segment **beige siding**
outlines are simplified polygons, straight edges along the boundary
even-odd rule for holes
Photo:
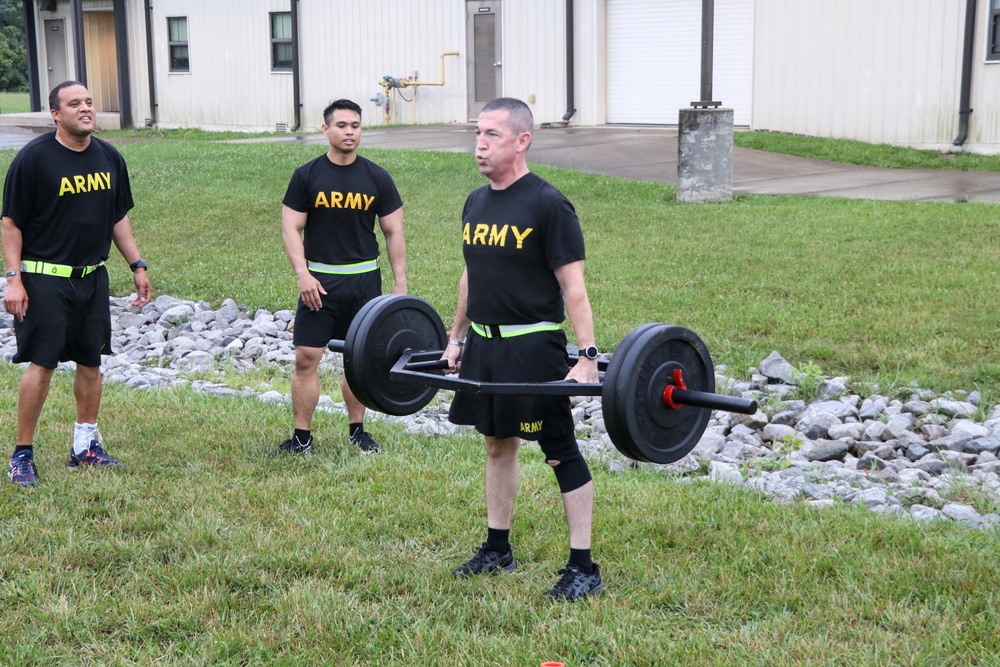
[[[965,3],[961,0],[843,0],[831,3],[797,0],[757,0],[754,76],[753,128],[818,136],[851,138],[871,142],[946,147],[956,135]]]
[[[353,99],[363,107],[366,125],[466,122],[466,21],[464,0],[395,0],[386,3],[367,0],[300,0],[298,5],[300,32],[301,122],[303,129],[319,128],[323,107],[338,96]],[[164,127],[191,125],[205,128],[272,129],[276,123],[293,124],[291,73],[271,74],[268,11],[289,11],[289,0],[157,0],[153,5],[154,62],[158,123]],[[559,121],[566,111],[565,0],[502,0],[503,94],[530,100],[538,123]],[[137,125],[150,116],[145,68],[144,23],[141,0],[130,3],[131,35],[134,113]],[[187,75],[167,72],[166,17],[188,16],[191,70]],[[389,117],[371,100],[384,90],[379,84],[385,74],[398,78],[414,77],[429,84],[392,91]],[[590,6],[594,0],[583,0],[580,5]]]
[[[271,73],[269,11],[289,11],[289,0],[267,0],[237,3],[215,0],[156,0],[152,13],[154,70],[156,79],[157,119],[162,127],[193,126],[209,129],[272,129],[279,123],[291,124],[293,119],[291,73]],[[173,73],[168,71],[168,50],[167,17],[188,17],[190,73]]]
[[[988,8],[986,0],[982,0],[977,15],[977,23],[971,106],[973,111],[970,117],[970,129],[968,143],[970,149],[979,152],[1000,154],[1000,93],[1000,61],[985,62],[986,38],[988,31]]]
[[[366,0],[340,0],[333,2],[303,0],[299,2],[301,70],[302,120],[303,128],[318,128],[322,122],[322,110],[332,99],[350,98],[362,106],[366,125],[385,124],[384,110],[370,100],[385,91],[379,84],[385,74],[399,79],[417,75],[419,81],[439,84],[442,80],[442,52],[464,51],[464,3],[456,1],[395,0],[391,3]],[[391,95],[390,122],[401,124],[460,121],[464,107],[465,55],[444,57],[444,86],[424,85],[401,90],[407,101],[395,92]]]
[[[565,0],[548,0],[520,1],[505,0],[503,23],[503,95],[519,98],[529,102],[537,124],[560,121],[566,112],[566,41]]]

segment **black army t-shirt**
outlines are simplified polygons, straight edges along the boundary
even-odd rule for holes
[[[22,233],[22,259],[43,261],[74,266],[94,265],[108,258],[114,225],[125,217],[134,205],[125,161],[113,146],[95,137],[91,137],[90,145],[83,151],[74,151],[60,144],[52,132],[32,140],[20,151],[10,166],[4,185],[2,215],[11,218]]]
[[[359,155],[349,166],[334,165],[325,154],[300,167],[294,172],[282,203],[295,211],[308,214],[303,240],[306,260],[329,264],[350,264],[378,258],[379,249],[374,230],[376,218],[393,213],[403,205],[393,180],[386,170]]]
[[[473,191],[467,199],[463,212],[463,246],[468,275],[468,295],[467,314],[472,321],[483,324],[522,324],[544,321],[561,322],[565,318],[562,294],[553,271],[563,265],[585,259],[583,235],[573,206],[557,189],[536,174],[528,173],[503,190],[493,190],[488,185]]]

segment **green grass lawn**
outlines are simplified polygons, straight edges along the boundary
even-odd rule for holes
[[[520,567],[509,577],[456,581],[449,573],[483,538],[482,452],[478,437],[405,437],[397,427],[376,422],[368,425],[385,447],[379,456],[359,456],[346,441],[346,418],[321,413],[316,420],[317,455],[274,463],[263,453],[289,430],[289,410],[250,399],[210,398],[188,390],[136,392],[120,385],[108,386],[100,423],[112,453],[129,463],[125,471],[68,471],[65,467],[73,415],[70,378],[56,376],[36,446],[42,485],[30,491],[0,484],[0,629],[10,640],[0,644],[0,664],[423,665],[535,665],[550,659],[573,665],[860,665],[959,666],[994,663],[1000,649],[996,534],[944,523],[931,525],[887,518],[853,507],[777,506],[753,494],[719,485],[670,479],[648,469],[615,475],[594,464],[597,499],[594,545],[609,590],[602,598],[573,605],[553,604],[541,596],[565,561],[566,538],[555,480],[534,445],[522,450],[522,476],[513,536]],[[14,414],[14,396],[0,394],[0,414]],[[0,365],[0,381],[12,387],[18,371]]]
[[[0,114],[19,113],[26,113],[30,112],[30,99],[28,93],[0,92]]]
[[[873,144],[847,139],[831,139],[772,132],[741,131],[734,134],[734,145],[738,147],[875,167],[919,169],[934,169],[968,171],[1000,171],[1000,155],[981,155],[965,152],[958,148],[951,151],[924,150],[883,144]]]
[[[555,480],[535,447],[525,447],[513,538],[521,566],[513,576],[458,582],[448,574],[483,538],[482,447],[477,436],[411,437],[389,422],[370,421],[384,453],[364,458],[346,444],[346,418],[322,413],[316,419],[317,455],[276,464],[263,454],[290,433],[291,409],[247,399],[210,398],[189,390],[141,391],[107,385],[100,424],[111,453],[129,463],[124,472],[65,470],[74,412],[71,379],[57,373],[36,440],[42,485],[29,491],[0,483],[0,664],[534,665],[554,659],[570,665],[997,665],[1000,542],[994,532],[892,519],[845,505],[824,509],[777,506],[754,494],[718,485],[672,479],[646,468],[613,475],[596,461],[595,557],[604,570],[608,594],[577,605],[551,604],[541,597],[566,559],[565,528]],[[628,331],[646,321],[688,325],[706,340],[716,359],[742,373],[776,348],[792,362],[897,388],[913,380],[940,389],[982,389],[995,403],[1000,373],[999,316],[994,306],[1000,256],[1000,217],[996,206],[748,196],[720,205],[678,204],[670,187],[539,167],[578,207],[588,244],[587,274],[600,348],[610,351]],[[277,309],[293,307],[296,286],[280,241],[279,204],[292,170],[324,149],[272,144],[219,144],[194,139],[120,142],[131,169],[136,205],[132,220],[157,294]],[[406,206],[410,292],[427,299],[450,322],[460,270],[459,216],[466,193],[483,182],[468,155],[365,150],[395,176]],[[13,443],[19,368],[0,363],[0,442]],[[112,251],[113,292],[126,295],[132,286],[125,262]],[[0,151],[3,172],[15,152]]]

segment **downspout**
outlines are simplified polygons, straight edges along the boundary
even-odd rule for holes
[[[146,24],[145,28],[146,36],[147,74],[148,78],[149,100],[149,111],[150,117],[148,126],[155,126],[156,122],[157,105],[155,89],[155,82],[153,56],[152,9],[150,0],[145,0],[144,5],[146,20]]]
[[[70,0],[71,17],[76,71],[76,81],[87,87],[87,79],[82,5],[83,0]]]
[[[42,106],[40,102],[39,80],[38,44],[36,28],[34,0],[23,0],[25,31],[27,38],[28,74],[30,109],[33,113],[42,111]]]
[[[293,105],[293,125],[290,131],[294,132],[298,131],[301,125],[300,75],[298,16],[297,8],[298,0],[291,0],[292,58]]]
[[[963,146],[968,138],[970,117],[973,110],[970,108],[971,100],[972,71],[974,60],[974,49],[977,0],[966,0],[966,15],[963,52],[959,108],[959,132],[952,144],[957,147]]]
[[[566,35],[566,67],[567,89],[567,108],[566,112],[562,118],[562,122],[568,122],[576,112],[574,104],[574,27],[573,0],[566,0],[566,25],[565,29]]]
[[[119,103],[119,124],[122,129],[133,127],[131,88],[131,80],[129,66],[127,15],[125,4],[125,0],[114,0],[113,7],[113,15],[116,43],[116,57],[118,65]]]

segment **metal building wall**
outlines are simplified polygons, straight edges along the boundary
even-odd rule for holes
[[[289,0],[255,0],[236,3],[232,0],[155,0],[152,10],[153,57],[158,105],[157,120],[162,127],[194,126],[206,129],[273,130],[278,123],[291,124],[293,116],[292,99],[292,74],[287,72],[271,72],[269,11],[289,11]],[[190,73],[169,73],[167,17],[188,17]]]
[[[322,110],[332,99],[349,98],[361,105],[366,126],[386,124],[385,110],[370,100],[385,91],[379,84],[384,75],[404,79],[416,73],[420,81],[440,83],[442,75],[442,52],[460,51],[464,55],[444,57],[444,85],[412,87],[392,92],[390,99],[389,122],[400,124],[450,122],[461,120],[465,87],[464,7],[462,2],[442,0],[396,0],[392,1],[342,0],[335,2],[316,0],[299,0],[301,70],[302,120],[304,128],[318,128],[322,122]]]
[[[757,0],[754,76],[753,128],[818,136],[927,147],[947,147],[956,134],[965,0],[839,0],[830,3],[796,0]]]
[[[466,9],[464,0],[401,0],[374,2],[367,0],[340,0],[336,3],[301,0],[303,124],[319,126],[322,108],[334,97],[349,97],[363,106],[366,125],[466,122],[467,92]],[[560,120],[565,110],[565,39],[564,0],[502,0],[503,94],[530,100],[537,122]],[[443,86],[408,87],[391,95],[390,119],[371,99],[384,92],[379,83],[384,75],[400,78],[417,73],[420,81],[435,83],[442,82],[442,53],[458,51],[460,55],[444,57]]]
[[[504,0],[503,61],[504,95],[519,98],[529,103],[537,124],[560,121],[566,112],[566,33],[565,0]]]
[[[974,112],[970,115],[970,128],[967,146],[972,151],[995,154],[1000,154],[1000,103],[1000,61],[985,61],[986,46],[989,16],[989,0],[980,0],[977,12],[976,42],[974,52],[974,58],[971,106]]]
[[[353,99],[363,107],[365,125],[466,122],[466,12],[464,0],[299,0],[301,129],[319,128],[323,107],[338,96]],[[273,130],[276,123],[293,124],[291,73],[271,73],[268,12],[290,10],[290,0],[158,0],[153,3],[153,50],[158,124],[163,127],[195,126],[210,129]],[[502,0],[503,92],[530,101],[538,123],[560,120],[566,111],[565,0]],[[149,110],[142,0],[129,1],[130,55],[133,89],[133,115],[137,123],[152,117]],[[188,16],[191,73],[168,73],[166,22],[167,16]],[[445,84],[417,86],[392,92],[388,120],[384,108],[371,100],[385,91],[379,84],[385,74],[399,79],[416,75],[421,82]],[[459,56],[441,56],[458,50]]]

